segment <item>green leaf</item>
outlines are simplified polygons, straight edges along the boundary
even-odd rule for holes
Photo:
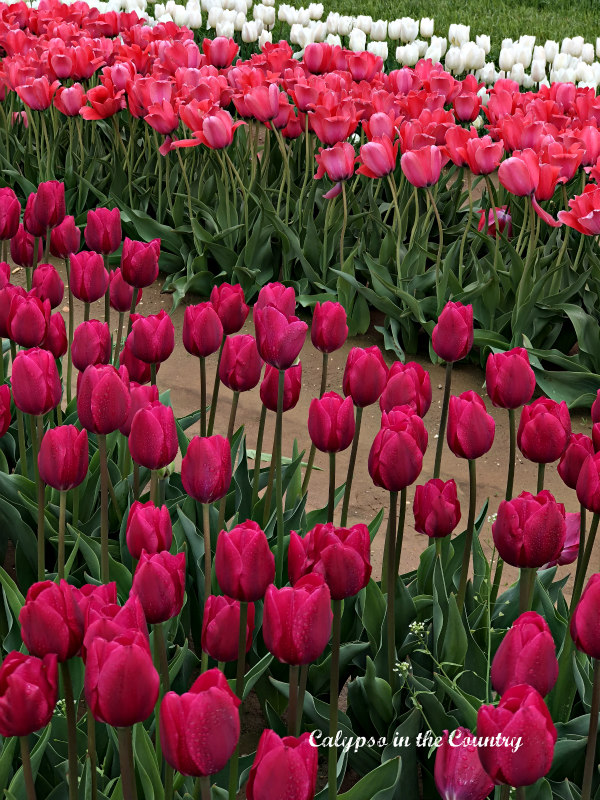
[[[457,607],[455,595],[451,594],[448,599],[448,616],[444,639],[441,650],[442,661],[452,664],[458,665],[463,664],[465,656],[467,652],[468,644],[467,638],[461,617]]]
[[[133,749],[136,766],[144,792],[144,798],[151,800],[163,800],[164,796],[164,791],[154,749],[148,733],[142,723],[137,723],[133,729]]]
[[[402,760],[398,757],[385,762],[364,777],[348,791],[338,796],[338,800],[393,800],[396,788],[400,786],[400,779],[402,768]]]

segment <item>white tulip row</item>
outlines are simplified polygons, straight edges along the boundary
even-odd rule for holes
[[[231,37],[239,33],[243,42],[261,46],[272,40],[272,32],[277,20],[289,26],[289,42],[299,48],[298,58],[307,45],[314,42],[327,42],[333,45],[342,45],[356,52],[367,50],[387,60],[392,46],[398,42],[394,54],[399,66],[413,66],[423,58],[443,63],[445,69],[457,76],[473,72],[480,81],[491,87],[499,78],[511,78],[524,88],[560,81],[597,88],[600,83],[600,41],[600,36],[594,44],[579,36],[537,45],[535,36],[522,36],[516,41],[505,39],[502,43],[497,65],[487,60],[491,47],[490,36],[478,35],[471,41],[470,25],[451,24],[446,37],[434,35],[434,20],[430,18],[414,19],[406,17],[389,20],[374,19],[367,15],[349,16],[331,12],[324,18],[323,3],[310,3],[307,7],[297,8],[283,2],[275,9],[275,0],[263,0],[259,4],[249,0],[187,0],[186,4],[172,0],[153,4],[143,0],[88,0],[88,4],[102,11],[136,11],[147,18],[149,24],[172,21],[195,30],[214,31],[216,35]],[[31,5],[36,8],[40,0],[32,0]]]

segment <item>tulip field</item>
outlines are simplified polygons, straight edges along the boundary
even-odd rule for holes
[[[596,539],[600,518],[600,75],[595,38],[540,42],[526,33],[493,46],[484,33],[471,42],[469,26],[452,24],[443,43],[429,17],[379,20],[282,5],[253,4],[224,1],[147,7],[143,0],[94,5],[43,0],[0,4],[0,794],[12,800],[592,800],[600,799],[600,563]],[[386,39],[400,42],[394,63]]]

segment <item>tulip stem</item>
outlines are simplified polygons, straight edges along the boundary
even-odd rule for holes
[[[306,693],[308,674],[309,665],[303,664],[300,668],[300,672],[298,694],[298,702],[297,706],[298,710],[296,724],[296,730],[294,733],[295,736],[300,736],[302,728],[303,710],[304,698]]]
[[[201,427],[201,436],[205,438],[207,429],[207,394],[206,371],[206,361],[205,357],[199,357],[200,367],[200,388],[201,392],[200,405],[200,411],[201,415],[200,419]]]
[[[261,411],[257,439],[253,478],[253,489],[252,494],[251,509],[253,509],[258,499],[260,477],[260,473],[265,424],[266,422],[267,407],[263,405]]]
[[[84,302],[84,321],[89,321],[90,319],[90,303],[88,302]]]
[[[288,716],[288,735],[292,736],[296,735],[298,704],[299,665],[290,665],[289,670],[289,693]]]
[[[110,303],[110,291],[108,286],[104,298],[104,307],[105,323],[107,323],[109,327],[109,335],[110,333],[110,312],[111,308]],[[111,272],[110,271],[109,264],[109,257],[107,253],[103,255],[104,266],[107,273]]]
[[[441,219],[431,188],[428,185],[426,188],[429,199],[435,215],[438,227],[439,242],[438,246],[435,270],[436,295],[437,299],[438,307],[439,309],[442,299],[439,295],[440,272],[441,264],[441,259],[443,247],[443,225]]]
[[[584,554],[586,537],[586,508],[580,503],[580,522],[579,545],[576,569],[576,575],[579,573]]]
[[[277,410],[275,440],[276,476],[277,535],[276,578],[276,585],[280,587],[283,585],[284,539],[284,520],[283,497],[282,464],[282,431],[285,370],[279,369]]]
[[[334,519],[335,495],[336,488],[335,465],[335,452],[329,452],[329,489],[328,496],[327,519],[328,523],[333,523]]]
[[[59,519],[58,542],[58,576],[59,580],[64,579],[65,559],[65,529],[66,505],[67,495],[65,491],[61,491],[59,497]]]
[[[220,386],[220,381],[219,370],[225,341],[226,337],[224,336],[220,346],[216,368],[215,376],[211,401],[210,414],[209,418],[207,435],[210,436],[213,434],[218,399]]]
[[[247,631],[248,603],[244,601],[240,601],[240,619],[239,624],[238,649],[235,692],[240,701],[243,700],[245,675],[245,664]],[[239,764],[240,746],[238,741],[229,765],[229,796],[230,800],[235,800],[237,794],[239,782]]]
[[[342,600],[333,600],[332,648],[331,657],[329,718],[330,717],[329,733],[332,742],[335,741],[338,727],[339,677],[339,660],[341,637]],[[330,746],[328,753],[328,800],[335,800],[337,793],[337,750],[336,746]]]
[[[391,191],[394,210],[394,219],[396,227],[396,269],[397,273],[396,278],[398,288],[402,287],[402,282],[400,266],[400,257],[401,235],[400,229],[401,225],[401,217],[399,209],[397,192],[392,172],[387,177]]]
[[[131,727],[117,728],[119,747],[119,753],[123,796],[123,800],[137,800],[137,790],[135,776],[133,756],[132,731]]]
[[[227,437],[231,445],[233,436],[239,398],[239,392],[234,390],[233,395],[232,402],[229,419]]]
[[[462,282],[464,262],[464,251],[467,237],[471,227],[473,214],[472,182],[471,171],[466,169],[466,176],[469,207],[467,221],[461,240],[459,255],[458,278],[459,284],[462,289]]]
[[[154,624],[154,659],[155,665],[160,675],[160,687],[159,694],[155,708],[155,747],[156,759],[160,770],[162,758],[159,724],[160,716],[160,708],[164,695],[169,691],[170,685],[166,644],[162,622]]]
[[[73,368],[71,351],[74,333],[74,300],[70,283],[70,257],[66,256],[65,262],[68,284],[69,282],[68,309],[69,318],[68,327],[68,341],[67,364],[66,389],[67,401],[67,405],[71,402],[72,396],[72,370]]]
[[[520,579],[519,584],[520,592],[519,613],[521,614],[531,610],[532,603],[535,586],[536,574],[536,569],[533,568],[521,567],[520,572]]]
[[[316,447],[314,443],[311,446],[307,467],[302,487],[302,495],[307,493],[316,453]],[[322,370],[320,392],[319,397],[322,397],[325,392],[327,383],[328,363],[329,354],[325,352],[322,355]]]
[[[494,260],[493,263],[494,273],[497,274],[497,269],[499,249],[500,239],[500,234],[497,210],[494,197],[493,188],[489,175],[484,175],[490,206],[492,210],[494,220],[495,230]]]
[[[37,492],[37,504],[38,508],[37,519],[38,563],[38,581],[44,580],[45,574],[45,520],[44,516],[45,502],[45,486],[39,474],[38,461],[39,451],[43,434],[43,416],[32,417],[30,418],[31,426],[31,435],[33,451],[33,459],[34,475]]]
[[[16,411],[18,435],[19,453],[21,468],[21,473],[23,477],[28,478],[28,468],[26,454],[25,433],[23,412],[16,406]],[[10,339],[11,359],[12,366],[14,367],[14,363],[17,356],[17,350],[16,343]]]
[[[515,409],[508,409],[509,433],[509,459],[505,497],[507,501],[511,500],[513,496],[516,454],[516,436],[515,413]],[[502,577],[504,562],[502,558],[498,556],[490,598],[490,606],[493,607],[497,598]]]
[[[196,789],[194,795],[194,800],[211,800],[211,791],[210,780],[208,776],[204,776],[197,779]],[[199,794],[198,791],[198,786],[199,788]]]
[[[133,487],[134,501],[138,501],[140,494],[140,474],[139,465],[133,461]]]
[[[159,506],[158,499],[158,474],[157,470],[151,470],[150,491],[150,500],[155,506]]]
[[[132,316],[135,312],[138,300],[139,294],[139,289],[134,287],[132,298],[129,315],[128,325],[127,332],[127,337],[131,333],[133,321]]]
[[[596,744],[598,728],[598,718],[600,706],[600,660],[594,658],[593,684],[592,699],[590,711],[590,719],[585,761],[582,789],[581,800],[590,800],[591,796],[592,784],[593,777],[596,765]]]
[[[464,547],[462,565],[457,600],[457,607],[460,614],[462,614],[465,598],[474,530],[477,488],[476,469],[476,459],[469,459],[469,475],[470,481],[469,512]]]
[[[395,600],[396,578],[395,565],[396,567],[395,550],[398,492],[390,492],[390,500],[386,547],[387,553],[387,560],[383,563],[387,574],[386,588],[387,592],[387,635],[388,657],[388,682],[394,695],[396,653],[395,636]]]
[[[90,764],[91,786],[91,800],[97,800],[97,766],[96,743],[96,739],[95,720],[88,706],[87,711],[87,754]]]
[[[396,577],[399,573],[400,565],[406,514],[407,496],[407,491],[405,487],[400,493],[400,503],[398,525],[396,537],[395,554],[395,567],[394,576]],[[440,542],[440,553],[441,551],[441,540],[435,540]]]
[[[22,764],[27,797],[27,800],[36,800],[36,794],[34,781],[31,764],[29,741],[27,736],[19,737]]]
[[[99,434],[97,437],[100,456],[101,508],[101,579],[102,583],[108,583],[110,579],[109,576],[109,563],[108,540],[109,535],[108,524],[108,466],[106,436]]]
[[[543,490],[544,486],[545,467],[545,463],[538,463],[537,482],[537,492],[538,494]]]
[[[353,438],[351,451],[346,482],[343,500],[341,516],[341,526],[345,527],[347,523],[349,505],[351,490],[356,462],[361,425],[363,409],[362,407],[356,407],[356,411],[355,430]]]
[[[117,336],[115,342],[115,346],[113,364],[117,369],[119,365],[119,358],[121,350],[122,340],[123,336],[124,320],[124,312],[119,312],[118,319],[118,325]]]
[[[204,603],[206,603],[207,599],[211,593],[211,547],[210,524],[210,505],[206,503],[202,503],[203,513],[204,543],[205,552],[204,557],[205,574],[204,577]]]
[[[344,240],[346,231],[348,215],[345,181],[342,181],[342,195],[343,217],[340,235],[340,270],[344,272]]]
[[[510,800],[510,797],[511,787],[507,785],[504,785],[500,787],[500,800]]]
[[[66,713],[68,742],[68,772],[69,800],[77,800],[78,794],[78,771],[77,740],[75,708],[72,683],[70,673],[69,665],[67,661],[60,663],[61,676],[63,683]]]
[[[154,362],[150,364],[150,368],[151,378],[150,382],[152,386],[156,386],[156,362],[155,364]]]
[[[434,466],[434,471],[433,478],[440,478],[442,453],[447,421],[450,395],[453,363],[449,361],[446,365],[444,394],[437,442]]]

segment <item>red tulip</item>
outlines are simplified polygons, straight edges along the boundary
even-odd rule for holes
[[[227,283],[213,286],[210,296],[210,301],[218,315],[221,322],[224,334],[228,335],[239,332],[243,326],[249,313],[249,306],[246,304],[243,289],[239,284],[232,285]]]
[[[443,733],[441,744],[436,749],[434,773],[435,785],[440,795],[443,800],[485,800],[493,789],[494,785],[489,776],[482,767],[477,748],[472,742],[473,738],[471,731],[462,726],[449,733],[446,729]]]
[[[287,369],[295,362],[302,348],[308,328],[307,324],[301,321],[296,316],[287,316],[273,306],[267,306],[260,309],[255,306],[254,311],[254,319],[258,351],[265,362],[279,369]]]
[[[564,483],[571,489],[576,489],[579,476],[584,462],[588,456],[594,454],[594,446],[591,438],[583,434],[579,434],[571,433],[567,447],[562,455],[557,469],[560,476]]]
[[[151,285],[157,279],[159,270],[160,244],[160,239],[155,239],[147,243],[138,241],[134,241],[126,237],[123,242],[123,246],[120,266],[122,278],[132,286],[141,289]]]
[[[535,389],[535,375],[530,365],[527,351],[523,348],[515,348],[504,353],[489,354],[486,365],[486,388],[493,405],[504,408],[515,409],[530,401]]]
[[[517,443],[525,458],[536,463],[550,463],[561,457],[568,443],[571,432],[571,423],[569,413],[565,402],[558,403],[548,398],[540,398],[529,405],[524,406],[522,410],[517,435]]]
[[[201,642],[202,650],[215,660],[221,662],[235,661],[238,656],[238,645],[240,622],[240,602],[225,596],[218,596],[210,595],[204,605]],[[246,636],[246,654],[251,649],[254,627],[255,614],[254,603],[249,603],[247,609]]]
[[[127,283],[124,279],[120,268],[109,272],[109,288],[110,304],[112,308],[120,313],[125,313],[130,311],[134,291],[134,287]],[[141,299],[143,291],[139,290],[137,297],[136,306]]]
[[[368,461],[368,471],[375,485],[392,492],[397,492],[413,483],[421,472],[423,455],[427,445],[427,433],[420,417],[407,406],[393,409],[390,413],[383,412],[381,429],[376,436],[370,451]]]
[[[355,155],[354,147],[349,142],[337,142],[332,148],[320,148],[319,153],[315,156],[318,166],[314,179],[320,179],[326,174],[330,180],[337,182],[350,179],[354,173]]]
[[[58,307],[62,302],[64,295],[64,284],[56,268],[50,264],[39,264],[33,274],[32,284],[33,294],[43,300],[48,300],[53,309]]]
[[[113,367],[108,365],[90,365],[79,375],[77,398],[77,412],[82,426],[92,433],[103,435],[113,432],[121,427],[127,418],[130,404],[128,375],[126,369],[122,368],[118,371]]]
[[[386,136],[374,138],[360,147],[360,154],[357,160],[360,164],[357,173],[370,178],[381,178],[386,176],[393,172],[396,166],[398,147],[398,142],[394,143]]]
[[[36,347],[42,343],[46,335],[50,319],[51,306],[48,300],[43,301],[31,294],[22,295],[14,293],[11,299],[8,320],[8,328],[9,338],[23,347]]]
[[[496,220],[497,218],[498,228],[500,233],[504,233],[509,240],[512,235],[512,217],[508,210],[508,206],[502,206],[495,209],[496,213],[494,216],[494,209],[490,209],[486,214],[485,210],[481,210],[479,214],[478,231],[481,232],[485,231],[486,234],[495,238],[496,234]]]
[[[202,437],[196,436],[192,438],[182,462],[181,473],[181,478],[184,490],[192,497],[202,503],[211,503],[224,497],[228,492],[232,477],[231,450],[229,441],[221,436],[215,435],[208,437]]]
[[[450,535],[459,523],[461,516],[460,504],[458,500],[456,482],[452,479],[445,482],[440,479],[432,479],[423,485],[417,485],[415,492],[413,508],[416,531],[432,538],[441,538]]]
[[[327,301],[322,304],[318,302],[314,306],[311,330],[311,340],[314,347],[324,353],[331,353],[341,348],[348,337],[348,331],[346,311],[342,305],[336,302]]]
[[[49,351],[55,359],[59,359],[67,353],[68,345],[65,322],[62,313],[58,312],[51,315],[46,335],[41,345],[42,348]]]
[[[547,562],[557,558],[562,550],[566,535],[566,525],[564,505],[556,501],[551,493],[545,490],[535,496],[526,491],[510,501],[502,501],[499,506],[496,520],[492,527],[493,540],[500,555],[507,563],[518,567],[539,568]]]
[[[179,614],[182,608],[185,585],[185,552],[174,555],[165,550],[154,554],[148,554],[143,549],[133,577],[132,593],[140,599],[147,621],[153,624],[164,622]]]
[[[52,99],[59,85],[59,81],[49,82],[48,78],[44,75],[42,77],[31,79],[29,83],[17,86],[15,90],[17,94],[24,104],[30,108],[39,111],[47,109],[52,104]]]
[[[590,577],[572,616],[570,624],[571,636],[576,647],[590,657],[596,659],[600,658],[600,629],[598,611],[598,601],[600,597],[600,574],[596,573]]]
[[[275,573],[275,562],[265,534],[256,522],[248,520],[229,531],[221,531],[217,540],[215,563],[216,578],[221,589],[229,597],[242,601],[255,601],[263,598],[269,584],[273,582]]]
[[[125,107],[124,90],[115,91],[113,83],[108,79],[104,77],[104,84],[93,87],[88,90],[86,99],[91,104],[82,108],[79,114],[86,120],[97,120],[106,119],[116,114]]]
[[[473,327],[473,306],[451,301],[446,304],[439,317],[432,334],[432,346],[437,355],[448,363],[462,360],[470,351],[473,345],[474,332]]]
[[[70,289],[73,295],[80,301],[90,303],[97,301],[105,295],[109,282],[109,277],[102,257],[99,253],[90,251],[82,251],[78,253],[73,253],[70,258]]]
[[[41,239],[38,239],[37,253],[34,255],[34,246],[35,240],[33,236],[26,232],[25,228],[20,223],[16,233],[10,241],[10,251],[11,259],[18,265],[24,267],[32,267],[35,261],[36,264],[40,262],[43,254],[43,249]]]
[[[71,117],[78,117],[81,109],[86,105],[87,97],[80,83],[75,83],[70,86],[60,86],[57,90],[54,100],[54,105],[63,115]]]
[[[418,188],[421,188],[432,185],[438,181],[443,167],[448,162],[448,157],[441,148],[434,145],[429,145],[417,150],[410,150],[401,156],[401,168],[409,183]]]
[[[52,180],[40,183],[36,192],[29,195],[24,213],[23,222],[25,229],[34,236],[45,236],[49,228],[54,228],[62,222],[65,216],[65,188],[64,183]]]
[[[143,550],[149,555],[170,549],[173,537],[171,520],[166,506],[156,507],[152,502],[142,503],[135,501],[130,508],[126,526],[126,540],[128,549],[133,558],[140,559]]]
[[[129,436],[134,416],[139,410],[159,401],[158,387],[155,385],[141,385],[135,382],[131,381],[130,386],[130,404],[128,416],[125,422],[119,428],[120,432],[125,436]]]
[[[429,373],[419,364],[415,362],[402,363],[398,361],[393,363],[389,371],[386,385],[380,397],[379,402],[381,411],[389,412],[396,406],[410,406],[419,416],[424,417],[432,403],[432,391]]]
[[[151,470],[161,469],[174,462],[178,449],[178,440],[174,413],[172,408],[154,400],[137,411],[132,421],[128,442],[131,455],[134,462]]]
[[[72,362],[76,369],[83,371],[90,365],[109,364],[111,357],[111,342],[109,325],[96,320],[89,320],[79,324],[74,332],[71,350]]]
[[[448,445],[456,457],[472,460],[479,458],[490,450],[493,442],[495,430],[495,423],[492,417],[487,413],[484,401],[476,392],[468,391],[458,396],[451,396],[449,405],[447,435]]]
[[[11,422],[11,394],[9,384],[0,385],[0,438],[6,434]]]
[[[343,380],[343,391],[346,396],[351,396],[353,401],[356,406],[363,408],[376,402],[385,388],[389,372],[388,368],[378,347],[374,346],[365,349],[356,347],[350,350],[347,357]]]
[[[315,796],[318,765],[318,751],[310,742],[311,734],[307,732],[297,738],[289,736],[281,738],[272,730],[264,730],[261,736],[255,758],[251,768],[246,788],[246,800],[310,800]]]
[[[316,104],[309,114],[309,127],[323,144],[331,146],[348,138],[356,129],[358,125],[358,119],[353,102],[344,102],[333,108]]]
[[[296,296],[293,287],[286,287],[282,284],[278,282],[271,282],[262,287],[258,293],[258,297],[254,306],[254,312],[267,306],[273,306],[279,310],[282,314],[289,317],[295,315],[296,301]]]
[[[284,375],[283,412],[293,409],[297,404],[301,391],[302,369],[301,361],[297,364],[285,370]],[[267,409],[273,412],[277,412],[279,371],[278,369],[269,365],[266,365],[263,379],[260,385],[260,399]]]
[[[173,322],[165,310],[161,308],[160,313],[144,317],[136,314],[132,315],[133,323],[130,336],[131,340],[130,345],[133,355],[140,360],[151,364],[161,363],[169,358],[174,349],[174,337],[175,331]]]
[[[260,379],[263,363],[258,351],[255,338],[250,335],[239,335],[226,338],[219,366],[219,376],[222,383],[233,391],[240,392],[249,391],[257,385]]]
[[[308,664],[317,659],[323,652],[330,638],[332,622],[331,599],[329,589],[320,575],[311,574],[303,577],[292,587],[276,588],[273,583],[268,587],[265,597],[263,616],[263,636],[266,647],[281,662],[294,665]]]
[[[223,149],[230,146],[233,142],[234,134],[238,127],[247,124],[240,120],[234,121],[229,112],[224,109],[217,109],[202,117],[199,123],[199,129],[194,131],[195,141],[203,144],[211,149]]]
[[[593,455],[589,455],[584,461],[581,467],[576,487],[577,497],[579,501],[586,509],[596,513],[600,513],[600,452]]]
[[[48,351],[38,348],[19,352],[13,364],[11,380],[14,404],[23,412],[35,416],[42,416],[59,404],[62,393],[62,387],[55,360]]]
[[[213,39],[205,38],[202,43],[202,49],[207,62],[213,66],[222,69],[231,66],[233,60],[239,51],[239,47],[232,38],[228,38],[224,36],[218,36]]]
[[[240,736],[239,700],[230,689],[223,673],[217,669],[211,669],[199,676],[188,692],[180,696],[173,692],[168,692],[161,703],[160,716],[160,735],[162,750],[166,761],[180,773],[196,777],[215,774],[225,767],[236,748]]]
[[[569,211],[558,211],[558,217],[559,221],[585,235],[597,235],[600,231],[600,187],[595,184],[587,184],[584,189],[583,194],[574,197],[569,200]]]
[[[52,229],[50,240],[50,251],[53,256],[65,259],[79,250],[81,234],[80,229],[75,225],[74,216],[65,216],[62,222],[56,227]]]
[[[85,241],[89,249],[98,253],[107,254],[115,252],[121,244],[122,233],[121,228],[121,216],[118,208],[109,209],[105,208],[98,208],[87,212],[87,222],[84,232]]]
[[[144,117],[144,121],[160,134],[167,136],[177,129],[179,125],[179,118],[171,102],[163,99],[160,103],[152,104],[148,107],[148,112]]]
[[[58,584],[48,580],[33,584],[28,590],[25,603],[20,612],[19,619],[23,641],[30,654],[41,658],[50,653],[56,655],[59,662],[64,662],[76,655],[82,645],[84,632],[84,621],[82,612],[78,605],[74,588],[62,579]]]
[[[504,695],[507,690],[520,684],[526,684],[536,689],[542,696],[546,696],[554,686],[558,677],[558,663],[554,641],[547,623],[538,613],[531,611],[522,614],[517,618],[502,640],[492,662],[491,673],[492,686],[499,695]]]
[[[41,444],[38,457],[38,467],[41,480],[46,484],[59,491],[67,491],[80,485],[87,474],[89,457],[88,452],[88,436],[85,430],[79,431],[74,425],[64,425],[50,429],[44,434]]]
[[[309,408],[308,427],[310,438],[317,448],[323,452],[335,453],[343,450],[350,446],[355,432],[354,407],[351,397],[344,398],[334,392],[327,392],[320,398],[316,398],[312,400]]]
[[[21,210],[21,206],[13,189],[9,187],[0,188],[0,239],[5,241],[11,239],[15,236],[19,227],[19,222]]]
[[[205,302],[194,306],[187,306],[184,313],[183,334],[183,343],[187,352],[197,357],[208,357],[219,349],[223,340],[223,327],[219,316],[210,302]]]
[[[557,565],[566,565],[571,564],[577,560],[579,554],[580,540],[580,528],[581,516],[579,512],[577,513],[566,513],[566,534],[563,548],[557,558],[551,560],[543,565],[542,569],[548,569]]]
[[[57,660],[55,654],[48,654],[42,659],[13,650],[5,658],[0,670],[0,733],[3,737],[26,736],[48,725],[52,718],[56,704],[58,689],[58,675]]]

